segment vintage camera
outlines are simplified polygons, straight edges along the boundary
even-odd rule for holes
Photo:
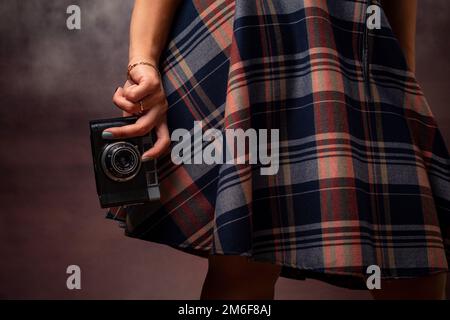
[[[133,138],[108,140],[102,139],[102,131],[108,128],[123,126],[135,123],[138,117],[123,117],[121,118],[107,119],[90,121],[90,131],[91,145],[97,191],[99,198],[101,207],[106,208],[118,206],[145,203],[160,200],[160,194],[156,168],[156,160],[152,160],[144,162],[141,161],[142,153],[153,145],[153,138],[151,134],[144,136]]]

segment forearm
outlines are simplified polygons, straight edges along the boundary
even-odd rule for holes
[[[129,58],[130,63],[136,62],[142,60],[146,60],[158,64],[160,56],[166,44],[167,38],[175,12],[181,0],[135,0],[130,27],[130,35]]]
[[[415,69],[415,49],[416,29],[417,7],[417,0],[382,0],[382,5],[394,32],[405,54],[411,69]]]

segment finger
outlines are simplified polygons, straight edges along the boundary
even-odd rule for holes
[[[133,116],[133,114],[131,113],[129,113],[125,111],[122,112],[124,118],[125,117]]]
[[[120,87],[119,87],[113,96],[113,100],[114,104],[124,111],[130,113],[136,112],[140,109],[139,108],[135,103],[125,98],[124,93],[124,89]]]
[[[137,84],[131,79],[127,79],[123,87],[125,88],[123,89],[125,89],[132,85]]]
[[[138,102],[146,97],[146,96],[155,92],[160,88],[160,81],[156,78],[144,77],[138,84],[134,84],[124,89],[124,95],[127,100],[134,102]]]
[[[168,128],[166,119],[165,118],[155,127],[157,139],[152,148],[145,152],[142,157],[142,161],[146,161],[160,157],[169,147],[171,142]]]
[[[151,108],[160,106],[160,113],[165,112],[167,109],[166,104],[167,106],[167,102],[164,95],[159,94],[157,93],[152,95],[152,94],[145,97],[137,103],[139,111],[147,112]],[[142,105],[142,109],[141,111],[141,107]]]
[[[159,110],[156,108],[151,110],[143,115],[133,124],[120,127],[114,127],[103,130],[102,137],[105,139],[113,139],[126,138],[137,137],[145,135],[154,127],[158,120],[159,116]]]

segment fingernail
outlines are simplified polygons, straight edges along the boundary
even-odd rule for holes
[[[146,156],[148,157],[143,157],[142,160],[142,162],[146,162],[152,160],[153,158]]]
[[[113,139],[114,137],[112,133],[111,132],[103,131],[102,134],[102,138],[105,139]]]

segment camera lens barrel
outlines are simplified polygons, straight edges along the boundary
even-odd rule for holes
[[[124,182],[133,179],[139,172],[141,165],[141,156],[137,147],[129,142],[120,141],[107,145],[104,149],[101,156],[101,166],[106,176],[111,179],[118,182]]]

